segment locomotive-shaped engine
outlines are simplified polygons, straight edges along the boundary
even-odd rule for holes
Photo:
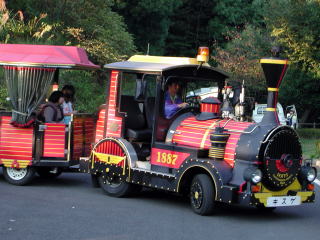
[[[307,202],[313,202],[315,197],[313,181],[316,177],[316,169],[307,162],[303,162],[301,145],[297,133],[290,126],[280,126],[276,108],[279,88],[288,66],[288,61],[278,58],[262,59],[261,63],[266,77],[268,89],[267,107],[262,121],[258,123],[239,121],[243,119],[243,94],[240,98],[239,114],[232,115],[232,105],[226,96],[230,94],[230,90],[224,89],[225,98],[222,91],[227,75],[197,59],[144,56],[134,56],[127,61],[109,64],[104,67],[111,70],[108,105],[99,115],[97,129],[101,129],[100,139],[94,147],[88,163],[84,163],[95,180],[107,194],[119,197],[136,190],[138,186],[144,186],[189,195],[193,210],[200,215],[209,214],[214,208],[216,201],[228,203],[253,205],[260,208],[297,205]],[[200,107],[190,102],[188,107],[181,107],[173,117],[166,116],[165,109],[167,102],[174,104],[178,96],[168,97],[170,82],[179,81],[183,84],[182,98],[187,101],[188,97],[196,101],[200,99]],[[217,97],[205,95],[202,99],[199,93],[202,86],[212,86],[213,82],[217,84]],[[128,90],[125,85],[131,79],[136,79],[135,97],[124,95]],[[156,83],[154,97],[149,97],[145,90],[151,81],[153,78]],[[142,125],[143,113],[149,118],[147,128]],[[179,100],[175,107],[186,106]],[[190,96],[188,92],[199,92]],[[205,83],[199,87],[201,81]],[[119,86],[123,86],[120,91]]]

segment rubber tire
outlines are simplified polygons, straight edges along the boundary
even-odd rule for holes
[[[53,174],[55,173],[50,173],[51,168],[49,167],[40,167],[36,169],[36,173],[42,178],[54,178],[58,177],[62,173],[61,169],[58,169],[57,173]]]
[[[91,174],[91,181],[92,187],[97,188],[101,187],[100,186],[98,176],[94,174]]]
[[[138,191],[139,191],[139,186],[134,185],[126,182],[122,182],[117,186],[113,186],[113,188],[110,184],[104,183],[104,180],[101,175],[100,177],[99,175],[98,180],[99,184],[103,191],[105,193],[110,196],[115,197],[121,198],[122,197],[126,197],[135,193]]]
[[[7,172],[7,169],[9,168],[3,167],[3,175],[6,181],[11,184],[15,185],[20,186],[26,185],[31,182],[35,175],[36,170],[32,167],[27,167],[27,173],[22,179],[18,180],[12,179]]]
[[[214,211],[215,205],[214,197],[215,199],[215,188],[213,182],[209,176],[205,174],[197,174],[193,179],[191,184],[190,187],[190,203],[193,210],[196,213],[203,216],[211,215]],[[198,208],[195,207],[192,202],[192,194],[191,190],[194,183],[198,183],[201,187],[201,189],[203,193],[203,197],[201,206]]]

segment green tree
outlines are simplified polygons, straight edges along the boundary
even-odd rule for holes
[[[299,117],[301,117],[300,122],[318,121],[320,108],[319,96],[320,94],[320,84],[319,80],[320,74],[320,41],[319,37],[320,33],[320,0],[270,0],[265,6],[265,18],[267,27],[271,30],[271,34],[281,45],[285,53],[293,64],[287,75],[280,93],[280,100],[288,104],[293,104],[297,105],[300,112]]]
[[[8,18],[1,27],[0,32],[0,37],[4,42],[17,43],[32,43],[62,45],[74,45],[82,47],[86,49],[91,59],[96,63],[102,65],[106,63],[123,60],[135,52],[135,48],[132,37],[126,30],[126,26],[121,16],[110,9],[114,1],[108,0],[75,0],[71,1],[63,0],[27,0],[23,1],[15,0],[10,0],[7,5],[10,12],[17,12],[18,13],[2,19]],[[99,105],[105,101],[105,88],[107,80],[105,73],[102,70],[95,73],[83,71],[61,71],[61,75],[60,85],[67,84],[73,84],[77,91],[76,97],[77,101],[76,105],[79,111],[91,112],[95,110]]]
[[[263,24],[262,12],[260,10],[261,0],[205,0],[182,0],[183,4],[173,12],[171,19],[171,22],[169,30],[169,35],[166,42],[166,54],[178,56],[194,56],[197,48],[201,45],[210,46],[210,47],[217,46],[221,47],[231,39],[234,31],[241,32],[247,24],[258,26]]]
[[[48,23],[54,23],[58,22],[61,26],[61,31],[65,37],[64,42],[59,42],[59,44],[76,45],[83,47],[88,51],[92,59],[101,65],[111,62],[123,60],[135,52],[135,48],[132,37],[126,30],[126,26],[123,21],[122,17],[118,14],[112,11],[111,7],[113,4],[113,0],[75,0],[71,1],[63,0],[42,0],[44,1],[32,0],[21,1],[17,0],[10,0],[7,7],[16,11],[21,10],[25,13],[27,17],[36,16],[42,13],[48,13]]]
[[[145,53],[147,52],[148,44],[150,44],[150,54],[155,55],[161,55],[164,53],[165,45],[165,41],[168,35],[168,31],[170,23],[170,17],[173,13],[176,8],[181,5],[181,0],[171,1],[173,0],[160,0],[156,1],[152,0],[133,0],[129,1],[119,0],[114,0],[115,4],[114,9],[121,14],[124,18],[129,30],[129,32],[133,34],[135,38],[135,43],[139,51]]]
[[[310,71],[315,74],[318,79],[320,76],[320,27],[319,29],[320,21],[320,0],[270,0],[269,4],[266,5],[266,22],[271,31],[271,35],[275,37],[282,45],[286,53],[292,62],[299,63],[304,71]]]
[[[241,82],[244,81],[248,91],[247,93],[250,97],[254,97],[256,101],[261,102],[267,101],[265,100],[266,92],[266,83],[259,61],[263,57],[269,57],[271,53],[270,51],[271,47],[274,43],[266,31],[250,25],[247,25],[244,31],[240,33],[235,31],[231,37],[233,39],[227,43],[224,48],[217,46],[216,48],[215,55],[212,57],[215,62],[217,62],[218,66],[230,73],[231,77],[230,80]]]

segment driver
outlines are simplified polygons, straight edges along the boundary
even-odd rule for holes
[[[181,96],[180,98],[177,94],[180,88],[180,86],[178,82],[173,81],[168,84],[168,89],[166,93],[165,94],[165,117],[168,119],[172,117],[177,111],[183,108],[187,107],[188,103],[182,102]]]

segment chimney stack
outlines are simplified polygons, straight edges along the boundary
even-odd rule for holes
[[[277,112],[278,93],[281,82],[285,75],[289,62],[289,61],[285,59],[275,58],[262,58],[260,62],[264,72],[268,89],[267,107],[264,115],[262,121],[263,124],[271,124],[278,125],[280,124]]]

